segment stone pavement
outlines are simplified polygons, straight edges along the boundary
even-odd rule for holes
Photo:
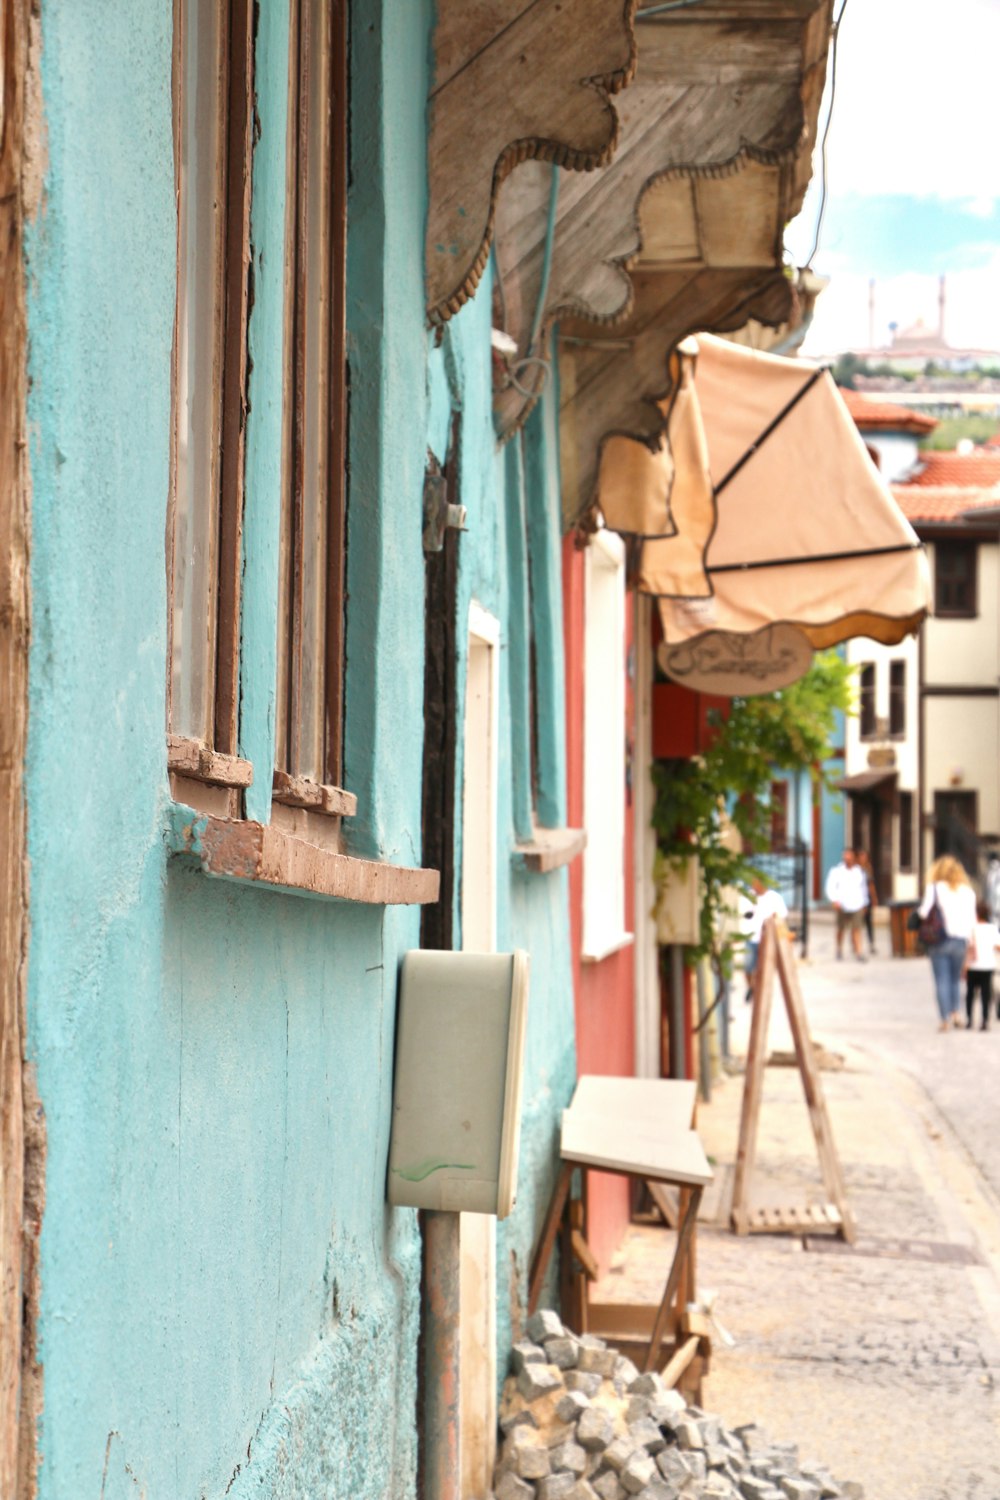
[[[843,1058],[844,1066],[821,1075],[860,1240],[852,1250],[835,1240],[810,1249],[800,1236],[734,1236],[727,1227],[742,1089],[740,1074],[726,1079],[699,1110],[699,1130],[718,1176],[699,1234],[699,1290],[717,1290],[716,1312],[737,1343],[730,1350],[717,1340],[702,1403],[732,1425],[756,1420],[777,1440],[792,1441],[842,1476],[861,1481],[869,1500],[1000,1500],[1000,1203],[990,1181],[1000,1180],[1000,1026],[991,1033],[938,1034],[926,959],[833,962],[829,928],[821,926],[800,976],[814,1038]],[[824,1195],[797,1069],[771,1066],[766,1074],[751,1206],[822,1202]],[[672,1236],[666,1230],[633,1226],[618,1263],[593,1293],[598,1300],[656,1301]],[[733,1051],[745,1051],[750,1008],[734,997]],[[792,1048],[777,991],[770,1044],[777,1052]]]

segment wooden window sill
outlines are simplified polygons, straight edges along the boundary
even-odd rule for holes
[[[584,950],[581,956],[583,962],[587,964],[599,962],[634,944],[634,934],[623,932],[616,936],[610,937],[601,943],[592,945],[592,951]]]
[[[169,816],[167,839],[171,854],[195,858],[207,875],[315,897],[378,905],[429,904],[438,901],[440,876],[436,870],[407,868],[350,856],[321,847],[269,825],[202,814],[183,804],[173,803]]]
[[[297,777],[276,769],[273,777],[272,800],[288,806],[336,816],[351,817],[356,814],[357,804],[356,796],[337,787],[314,782],[303,777]]]
[[[167,762],[169,771],[212,785],[245,789],[253,783],[253,768],[251,762],[215,751],[198,741],[178,735],[167,734]]]
[[[513,862],[519,867],[535,873],[548,873],[569,864],[583,852],[587,842],[587,830],[568,828],[550,829],[538,827],[531,840],[516,844],[513,851]]]

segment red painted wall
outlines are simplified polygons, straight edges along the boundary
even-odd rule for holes
[[[631,945],[597,963],[581,962],[582,932],[583,859],[577,858],[569,868],[570,903],[578,1073],[630,1076],[634,1073],[634,951]],[[568,825],[583,827],[584,601],[584,557],[569,537],[564,542],[563,569],[566,676]],[[588,1240],[604,1272],[631,1218],[628,1180],[591,1172],[589,1176]],[[623,857],[625,873],[625,917],[627,930],[634,931],[633,814],[631,794],[623,787],[620,793],[627,798]],[[622,729],[630,746],[634,741],[635,683],[627,679],[626,722]],[[632,612],[629,599],[626,610],[626,638],[622,647],[628,661],[632,643]]]

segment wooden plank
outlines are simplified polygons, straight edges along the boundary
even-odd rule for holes
[[[642,1341],[645,1353],[655,1322],[657,1305],[649,1303],[605,1303],[590,1301],[588,1313],[590,1331],[598,1336],[610,1338],[614,1335]]]
[[[32,27],[38,48],[38,18],[28,0],[0,0],[0,421],[0,1373],[0,1496],[35,1494],[37,1471],[36,1425],[41,1405],[41,1375],[36,1346],[39,1283],[37,1250],[44,1193],[45,1125],[26,1052],[29,869],[23,775],[27,740],[30,609],[29,576],[30,498],[26,413],[27,339],[23,246],[24,220],[38,213],[43,155],[40,79],[29,63]]]
[[[335,786],[317,783],[304,777],[293,776],[284,771],[276,770],[273,777],[272,799],[286,805],[319,811],[329,815],[352,817],[357,813],[357,799],[355,795]]]
[[[514,861],[533,873],[548,873],[571,863],[586,848],[587,834],[584,829],[547,829],[537,828],[532,840],[516,844],[514,850]]]
[[[737,1234],[749,1233],[749,1186],[755,1165],[759,1119],[776,964],[775,946],[776,936],[772,919],[764,924],[753,985],[753,1007],[742,1102],[733,1193],[732,1221]]]
[[[669,1388],[673,1388],[691,1363],[698,1351],[699,1339],[697,1335],[692,1335],[683,1342],[668,1362],[661,1373],[664,1384]]]
[[[698,1207],[703,1189],[699,1186],[692,1189],[678,1232],[675,1253],[654,1324],[644,1367],[647,1372],[656,1367],[673,1310],[673,1301],[684,1269],[684,1265],[695,1228]]]
[[[195,740],[179,735],[167,734],[167,764],[170,771],[213,785],[245,789],[253,782],[253,768],[252,763],[239,757],[223,754]]]
[[[529,1278],[528,1312],[530,1316],[536,1310],[542,1287],[569,1192],[574,1168],[572,1164],[563,1162],[560,1166],[559,1172],[549,1204],[541,1235],[533,1260]]]
[[[636,1124],[626,1117],[605,1118],[570,1109],[564,1112],[561,1150],[564,1159],[605,1171],[618,1172],[645,1180],[662,1180],[671,1183],[703,1186],[712,1180],[712,1172],[696,1132],[688,1130],[668,1134]]]
[[[581,1265],[587,1278],[592,1281],[598,1281],[600,1276],[598,1263],[581,1230],[574,1228],[571,1232],[571,1247],[574,1254]]]
[[[194,856],[208,875],[319,896],[378,905],[422,904],[437,901],[439,892],[438,871],[401,867],[377,861],[359,859],[320,847],[274,827],[247,820],[230,820],[202,814],[178,804],[173,807],[168,843],[171,854]]]
[[[658,1129],[664,1132],[682,1132],[693,1128],[697,1101],[697,1086],[693,1080],[651,1079],[612,1075],[580,1075],[569,1107],[609,1115],[628,1116],[629,1121],[641,1126],[643,1130]]]
[[[834,1141],[819,1070],[817,1066],[791,944],[788,939],[778,939],[776,943],[777,966],[815,1141],[827,1194],[840,1213],[842,1234],[849,1244],[857,1238],[854,1222],[848,1206],[846,1188]]]
[[[517,164],[535,158],[576,171],[588,171],[608,161],[618,139],[618,118],[609,98],[631,78],[635,66],[634,1],[609,5],[606,0],[532,0],[439,0],[434,37],[434,72],[429,111],[428,158],[429,205],[425,248],[428,317],[436,324],[448,320],[474,292],[487,262],[500,186]]]
[[[680,1209],[675,1197],[663,1183],[647,1179],[646,1186],[649,1193],[665,1224],[672,1229],[676,1229],[680,1219]]]

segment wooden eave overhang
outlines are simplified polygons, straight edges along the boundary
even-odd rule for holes
[[[665,418],[660,405],[670,394],[669,354],[683,337],[695,332],[729,333],[755,322],[768,328],[792,328],[802,318],[795,277],[784,265],[784,226],[799,211],[809,179],[830,36],[830,0],[813,3],[742,6],[710,4],[666,14],[675,18],[657,27],[663,70],[672,64],[663,38],[687,32],[678,50],[695,77],[682,98],[700,121],[701,143],[689,137],[684,164],[672,162],[641,187],[635,210],[642,242],[628,270],[633,296],[626,315],[613,319],[560,315],[561,435],[564,523],[571,527],[593,503],[602,442],[612,433],[623,433],[654,445],[661,440]],[[640,28],[640,76],[644,75],[644,28]],[[744,125],[753,120],[758,139],[748,142]],[[736,139],[743,142],[734,156],[720,159]]]
[[[432,324],[447,321],[474,292],[487,262],[500,186],[516,165],[534,158],[578,171],[592,170],[610,159],[618,138],[618,119],[610,98],[629,81],[635,68],[634,0],[438,0],[433,46],[433,75],[429,100],[428,174],[429,200],[426,239],[427,313]]]

